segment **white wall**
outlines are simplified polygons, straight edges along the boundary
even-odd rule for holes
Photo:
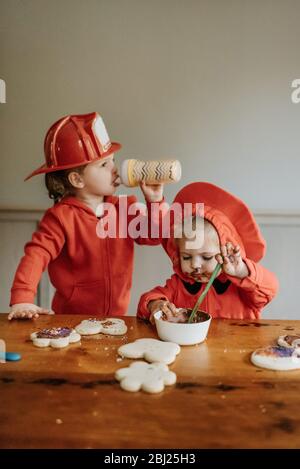
[[[179,185],[166,187],[166,198],[170,201],[181,186],[194,180],[206,180],[220,185],[244,199],[254,211],[281,213],[300,212],[299,157],[299,131],[300,105],[291,104],[291,81],[300,76],[299,48],[300,36],[300,2],[296,0],[86,0],[2,0],[0,4],[0,77],[6,81],[7,103],[0,106],[0,207],[5,208],[45,208],[50,205],[41,176],[23,184],[24,177],[43,161],[42,143],[47,127],[58,118],[68,113],[82,113],[96,110],[102,114],[112,138],[122,142],[123,149],[119,157],[162,158],[172,157],[180,159],[183,165],[183,178]],[[155,268],[160,275],[169,273],[168,261],[159,249],[137,249],[135,278],[145,279],[133,288],[134,303],[140,290],[151,288],[147,271]],[[280,243],[280,249],[289,249],[288,243]],[[280,252],[278,258],[284,258],[284,252]]]

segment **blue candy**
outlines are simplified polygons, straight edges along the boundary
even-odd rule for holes
[[[21,354],[14,352],[9,352],[3,353],[5,352],[0,352],[0,360],[11,361],[19,361],[21,358]]]

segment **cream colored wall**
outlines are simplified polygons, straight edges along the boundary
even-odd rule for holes
[[[300,188],[298,181],[299,169],[299,131],[300,105],[291,104],[291,81],[300,76],[299,50],[300,34],[299,22],[300,4],[299,0],[88,0],[84,2],[77,0],[0,0],[0,77],[7,82],[7,104],[0,104],[0,206],[4,208],[45,208],[49,206],[41,176],[23,184],[24,177],[43,161],[42,141],[48,126],[62,115],[96,110],[103,115],[111,137],[123,143],[123,149],[119,156],[120,161],[127,157],[154,158],[176,157],[183,163],[183,178],[179,185],[166,187],[166,197],[169,201],[181,186],[191,181],[204,180],[218,184],[240,196],[257,212],[299,212]],[[170,271],[168,261],[159,249],[137,249],[135,281],[130,312],[134,312],[139,293],[152,286],[156,273],[159,281]]]

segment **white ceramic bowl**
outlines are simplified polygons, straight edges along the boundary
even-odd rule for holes
[[[209,328],[211,321],[211,315],[207,314],[208,319],[202,322],[196,323],[174,323],[166,321],[161,319],[162,313],[163,312],[159,311],[154,314],[155,322],[159,338],[164,341],[174,342],[180,345],[194,345],[202,342],[206,339]]]

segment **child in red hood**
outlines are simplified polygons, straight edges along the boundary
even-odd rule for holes
[[[50,198],[54,199],[55,205],[46,212],[31,240],[25,247],[25,254],[20,263],[16,272],[11,292],[11,309],[8,319],[17,318],[36,318],[40,314],[53,314],[53,311],[46,310],[33,304],[37,289],[42,273],[47,267],[51,281],[56,290],[51,309],[60,314],[81,314],[111,316],[125,315],[128,306],[132,281],[134,241],[140,244],[158,244],[160,240],[141,237],[135,239],[129,236],[99,237],[97,230],[103,202],[110,204],[116,214],[116,224],[126,230],[131,219],[120,217],[120,198],[113,196],[120,181],[114,161],[114,153],[122,147],[119,143],[111,142],[101,117],[96,113],[82,115],[66,116],[52,125],[46,136],[44,146],[46,163],[32,173],[27,179],[34,175],[43,173]],[[148,186],[142,183],[141,187],[148,205],[162,200],[163,185]],[[134,195],[126,198],[128,208],[137,201]],[[148,206],[148,215],[152,209]]]
[[[159,286],[142,295],[138,307],[138,316],[154,322],[153,314],[161,309],[169,321],[184,322],[186,318],[177,308],[193,308],[197,299],[204,289],[217,263],[221,264],[222,269],[209,290],[201,306],[201,310],[208,312],[213,318],[255,319],[259,317],[263,307],[267,305],[275,295],[278,289],[278,283],[275,275],[257,263],[265,254],[265,242],[250,210],[241,200],[218,187],[208,183],[191,183],[179,192],[174,201],[183,208],[186,203],[192,207],[193,225],[195,226],[197,219],[195,208],[196,204],[204,203],[204,221],[201,226],[204,241],[196,248],[190,248],[191,239],[183,236],[177,239],[175,234],[169,239],[163,241],[163,245],[173,263],[174,273],[163,287]]]

